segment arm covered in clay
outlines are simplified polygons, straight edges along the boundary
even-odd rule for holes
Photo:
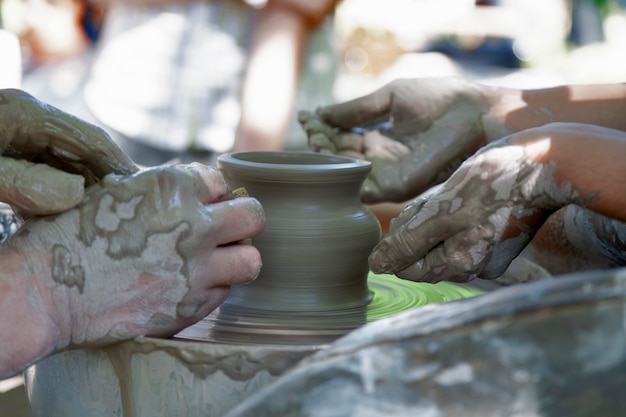
[[[110,175],[88,189],[82,202],[76,207],[58,215],[29,219],[0,249],[1,276],[0,281],[0,378],[19,372],[26,366],[50,354],[69,348],[105,345],[143,335],[162,337],[170,336],[204,317],[228,297],[230,286],[249,282],[257,276],[261,266],[260,253],[251,245],[236,243],[259,234],[264,226],[264,213],[258,201],[252,198],[229,199],[226,183],[217,169],[196,164],[155,168],[129,176]]]
[[[57,213],[77,205],[82,199],[85,187],[98,181],[107,174],[112,173],[128,175],[139,170],[103,130],[62,111],[39,101],[21,90],[6,89],[0,91],[0,200],[24,214],[46,214]]]
[[[626,131],[626,122],[622,116],[626,107],[626,84],[566,86],[533,90],[523,90],[489,87],[461,79],[449,77],[443,78],[398,79],[368,95],[346,102],[317,109],[315,113],[301,112],[300,120],[308,136],[310,147],[316,151],[346,155],[371,160],[373,169],[362,190],[362,197],[365,202],[402,201],[412,198],[446,179],[464,160],[486,144],[516,132],[554,122],[575,122],[593,124]]]
[[[377,273],[392,273],[411,280],[435,282],[443,280],[465,281],[478,277],[492,280],[502,274],[511,262],[524,248],[549,215],[570,204],[581,206],[602,215],[622,222],[626,220],[626,212],[622,209],[626,203],[626,167],[623,163],[626,153],[626,132],[596,126],[570,123],[554,123],[513,134],[484,148],[466,161],[439,187],[428,195],[416,199],[392,223],[390,232],[373,251],[370,257],[370,266]]]

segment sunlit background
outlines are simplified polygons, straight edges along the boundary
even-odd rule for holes
[[[343,0],[336,9],[334,18],[335,40],[341,73],[334,86],[334,95],[338,101],[359,94],[396,77],[432,76],[458,74],[488,83],[521,87],[537,87],[562,83],[622,82],[626,77],[626,17],[624,0],[385,0]],[[75,68],[78,64],[74,60],[97,41],[97,30],[105,10],[98,1],[68,0],[0,0],[0,50],[3,54],[0,69],[0,86],[34,85],[31,77],[42,76],[40,67],[71,61]],[[68,90],[73,88],[71,77],[48,72],[44,73],[58,95],[69,95]],[[82,21],[77,21],[76,16],[82,13]]]
[[[337,33],[341,42],[343,75],[337,86],[337,95],[342,98],[397,77],[432,76],[457,74],[491,84],[521,87],[540,87],[563,83],[623,82],[626,78],[626,17],[623,6],[626,2],[582,0],[510,0],[478,2],[463,0],[345,0],[337,12]]]

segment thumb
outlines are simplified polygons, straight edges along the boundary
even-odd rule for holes
[[[332,126],[347,130],[353,127],[373,127],[389,120],[392,101],[391,99],[392,95],[389,87],[386,86],[382,88],[362,97],[341,103],[318,108],[316,112],[319,118]]]
[[[44,164],[37,164],[24,160],[18,160],[4,157],[0,157],[0,200],[8,204],[19,211],[35,215],[44,215],[58,213],[76,206],[82,199],[84,192],[84,179],[81,175],[70,174],[56,169]]]

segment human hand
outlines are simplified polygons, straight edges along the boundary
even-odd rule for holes
[[[372,161],[372,170],[361,191],[362,200],[367,203],[390,201],[401,202],[416,196],[430,187],[445,180],[466,158],[478,150],[484,143],[484,135],[481,120],[486,104],[480,89],[472,83],[456,78],[403,79],[395,80],[369,95],[346,102],[317,109],[315,114],[304,112],[300,113],[300,121],[308,137],[309,145],[314,151],[350,156]]]
[[[553,213],[543,224],[521,255],[535,263],[540,265],[554,275],[560,275],[583,271],[618,268],[626,265],[626,223],[603,215],[587,208],[576,205],[570,204]]]
[[[139,170],[103,130],[37,100],[21,90],[0,90],[0,201],[5,202],[23,214],[41,215],[61,212],[77,205],[82,199],[85,186],[91,185],[109,173],[128,175]]]
[[[549,163],[541,163],[528,156],[534,142],[526,144],[514,143],[511,138],[506,138],[486,147],[470,158],[442,185],[427,195],[416,198],[391,224],[389,233],[374,249],[369,260],[372,271],[380,273],[393,273],[402,278],[418,281],[437,282],[443,280],[463,282],[476,278],[493,279],[499,277],[528,243],[549,214],[570,203],[584,203],[570,183],[556,184],[553,174],[554,166]]]
[[[250,198],[227,199],[228,189],[218,169],[195,164],[183,166],[170,166],[150,169],[128,177],[111,175],[89,188],[80,205],[59,215],[30,219],[5,244],[24,254],[25,269],[35,272],[43,311],[48,313],[50,320],[58,329],[57,348],[102,345],[142,335],[169,336],[204,317],[228,297],[230,286],[249,282],[257,276],[261,266],[260,254],[252,245],[235,242],[258,235],[264,227],[264,213],[257,200]]]

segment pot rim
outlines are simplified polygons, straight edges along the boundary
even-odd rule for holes
[[[217,159],[219,164],[225,164],[231,166],[245,167],[257,169],[267,169],[285,171],[323,171],[352,170],[360,168],[370,171],[372,162],[345,156],[318,153],[311,151],[238,151],[222,154]]]

